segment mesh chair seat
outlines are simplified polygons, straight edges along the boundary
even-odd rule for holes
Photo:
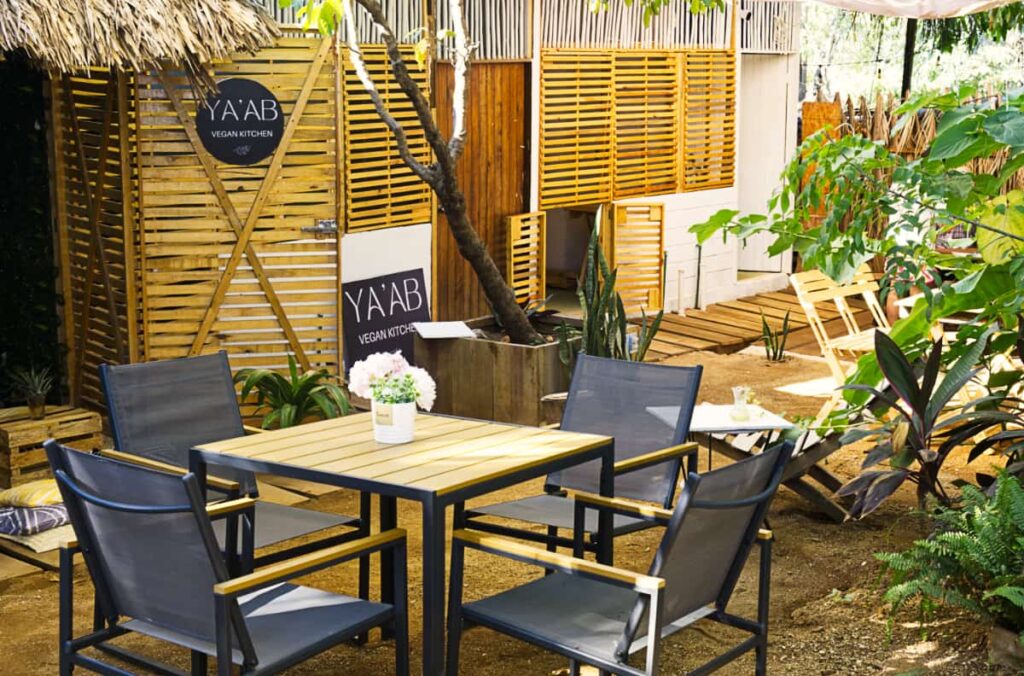
[[[280,584],[239,598],[239,604],[259,661],[254,674],[273,673],[297,661],[297,655],[317,653],[371,627],[379,625],[391,615],[390,606],[311,588],[289,584]],[[167,629],[141,620],[130,620],[122,624],[125,628],[214,656],[217,648],[213,642]],[[233,662],[241,665],[243,658],[241,651],[236,649],[233,653]]]
[[[358,526],[357,517],[322,512],[263,501],[258,501],[255,506],[255,519],[254,544],[257,549],[277,544],[289,540],[339,526]],[[213,528],[219,544],[223,547],[225,539],[226,520],[213,521]]]
[[[467,510],[467,514],[473,516],[482,515],[499,517],[570,530],[574,528],[574,501],[570,498],[552,494],[544,494]],[[646,521],[622,515],[614,515],[613,533],[617,535],[624,534],[647,528],[650,524]],[[586,513],[585,531],[592,534],[598,530],[598,513],[589,509]]]
[[[463,606],[463,616],[471,622],[496,628],[514,635],[525,632],[579,652],[614,662],[616,645],[625,630],[627,621],[638,596],[635,592],[587,578],[554,573],[521,586]]]

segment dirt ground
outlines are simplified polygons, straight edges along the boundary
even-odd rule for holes
[[[925,534],[925,523],[915,513],[912,492],[904,491],[862,522],[837,524],[824,520],[796,495],[783,488],[772,507],[770,521],[777,538],[773,560],[769,672],[798,675],[895,674],[1004,674],[987,665],[984,627],[968,617],[943,612],[923,628],[912,609],[891,620],[880,599],[880,575],[873,553],[898,549]],[[50,573],[39,573],[0,582],[0,673],[14,676],[57,673],[57,577]],[[702,363],[705,367],[701,399],[715,403],[730,402],[729,386],[750,384],[764,407],[791,415],[813,415],[822,400],[779,393],[773,387],[828,375],[822,363],[798,359],[770,366],[758,354],[717,355],[700,353],[674,359],[679,364]],[[550,675],[565,667],[563,659],[479,627],[464,634],[461,674]],[[682,674],[730,646],[741,634],[710,623],[701,623],[665,641],[662,674]],[[291,671],[297,674],[385,674],[393,671],[393,647],[374,636],[361,648],[342,646],[310,660]],[[475,551],[467,556],[466,598],[473,599],[499,591],[538,575],[538,570]],[[410,617],[414,668],[418,666],[420,626],[418,506],[402,502],[398,521],[410,534]],[[616,564],[637,570],[646,570],[660,535],[652,530],[616,539]],[[304,582],[339,592],[355,593],[356,565],[351,564],[313,575]],[[756,556],[749,563],[729,609],[742,615],[755,612]],[[76,627],[87,628],[91,615],[91,590],[83,567],[79,566],[76,578]],[[125,638],[123,643],[186,668],[184,652],[145,639]],[[855,475],[864,450],[846,447],[830,459],[828,468],[844,478]],[[356,513],[355,495],[338,491],[309,502],[310,508]],[[534,494],[542,488],[539,480],[492,496],[489,501]],[[753,671],[752,655],[723,668],[722,674],[747,674]],[[978,467],[963,467],[963,458],[955,458],[953,470],[969,478]]]

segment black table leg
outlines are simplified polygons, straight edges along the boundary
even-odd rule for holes
[[[444,642],[445,618],[444,610],[445,598],[445,513],[444,505],[436,499],[423,501],[423,551],[422,555],[423,597],[423,675],[428,676],[435,676],[443,673],[445,648]]]
[[[397,582],[395,574],[395,558],[393,549],[388,548],[381,552],[380,582],[381,596],[381,603],[393,603],[396,596],[395,586]],[[380,502],[380,531],[383,532],[397,527],[397,501],[395,497],[381,495],[379,498]],[[382,639],[386,640],[393,638],[394,634],[391,627],[383,627],[382,632]]]
[[[613,565],[613,514],[608,510],[598,510],[598,545],[597,558],[598,562]],[[614,466],[615,462],[614,449],[614,443],[609,443],[605,449],[602,460],[599,491],[601,496],[614,497]]]

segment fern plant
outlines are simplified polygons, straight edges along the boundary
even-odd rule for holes
[[[781,362],[785,360],[785,353],[788,336],[790,329],[790,312],[787,310],[781,326],[779,330],[773,330],[769,325],[762,309],[761,313],[762,327],[762,340],[765,348],[766,358],[772,362]]]
[[[295,426],[311,415],[326,419],[347,415],[351,410],[351,404],[341,387],[330,381],[331,376],[326,369],[312,370],[300,374],[294,356],[288,355],[289,372],[287,377],[275,371],[264,369],[241,369],[234,377],[236,383],[242,382],[241,398],[244,402],[255,389],[258,410],[267,410],[262,419],[262,426],[265,430],[276,425],[281,428]]]
[[[916,542],[905,552],[875,554],[889,573],[889,587],[884,597],[894,612],[910,600],[919,600],[923,618],[938,604],[961,608],[993,624],[1017,633],[1024,646],[1024,488],[1018,478],[1004,473],[997,477],[994,491],[990,495],[973,486],[964,486],[962,507],[956,509],[942,508],[935,514],[937,529],[931,537]]]

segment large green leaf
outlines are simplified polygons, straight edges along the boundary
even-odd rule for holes
[[[935,420],[949,401],[963,388],[976,372],[975,367],[983,352],[990,336],[994,331],[995,327],[989,327],[961,356],[947,371],[942,381],[936,389],[927,409],[927,416],[929,420]]]
[[[1024,192],[1017,189],[1007,194],[989,200],[980,210],[976,217],[979,222],[987,227],[978,227],[976,234],[978,247],[985,262],[994,265],[1004,264],[1024,250]]]
[[[983,125],[984,130],[997,142],[1016,147],[1024,146],[1024,113],[1014,108],[1007,108],[995,112],[986,118]]]

